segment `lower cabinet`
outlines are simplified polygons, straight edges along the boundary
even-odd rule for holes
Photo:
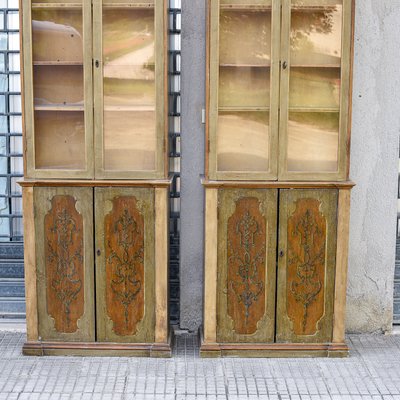
[[[28,340],[24,347],[24,354],[86,354],[164,356],[171,356],[168,326],[167,298],[168,294],[168,188],[85,187],[24,187],[25,232],[31,239],[26,244],[27,294],[27,314]]]
[[[204,330],[201,349],[201,356],[230,356],[234,355],[251,356],[345,356],[348,350],[344,340],[344,310],[347,264],[347,252],[348,212],[343,212],[349,205],[349,189],[342,190],[325,188],[297,189],[273,188],[206,188],[206,233]],[[342,235],[338,244],[338,226]]]

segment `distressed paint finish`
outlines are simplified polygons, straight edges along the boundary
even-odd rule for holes
[[[45,254],[47,309],[49,314],[54,320],[55,328],[58,332],[69,333],[77,332],[77,322],[84,312],[84,290],[83,233],[83,219],[75,207],[76,199],[69,195],[59,195],[52,198],[51,203],[52,207],[44,219],[45,241],[44,239]]]
[[[132,343],[153,343],[155,339],[155,208],[155,189],[147,188],[130,188],[100,187],[95,189],[95,202],[96,280],[97,340],[101,342]]]
[[[277,315],[276,342],[306,343],[324,343],[332,340],[335,277],[338,189],[285,189],[280,191],[279,245],[278,272]]]
[[[275,318],[276,253],[277,189],[221,189],[218,193],[218,253],[217,276],[217,342],[224,343],[270,343],[274,341]]]
[[[321,202],[312,198],[304,198],[296,201],[296,210],[288,220],[288,236],[287,293],[288,315],[293,324],[293,330],[296,335],[314,335],[318,329],[317,324],[324,313],[325,260],[326,254],[326,219],[320,211]]]
[[[106,291],[107,313],[113,323],[113,329],[116,334],[123,336],[136,334],[137,326],[144,316],[144,219],[137,207],[137,199],[133,196],[125,196],[113,198],[113,210],[105,217],[106,259]]]
[[[33,202],[35,219],[34,224],[36,241],[35,245],[36,259],[38,319],[38,332],[40,340],[59,341],[79,341],[90,342],[95,340],[94,281],[93,238],[93,192],[92,188],[63,187],[51,188],[47,187],[33,188]]]
[[[228,278],[227,282],[228,300],[228,314],[232,318],[235,331],[240,334],[253,334],[257,329],[257,324],[265,312],[265,287],[266,223],[260,211],[260,202],[257,198],[245,197],[237,200],[235,212],[228,220],[228,239],[227,243],[228,261]]]

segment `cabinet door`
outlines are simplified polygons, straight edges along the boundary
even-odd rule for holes
[[[209,142],[209,175],[211,179],[242,179],[251,180],[276,179],[277,173],[279,80],[280,14],[280,0],[213,0],[208,2],[210,15],[209,38],[209,101],[208,114],[209,124],[208,128]]]
[[[97,341],[154,343],[155,316],[155,242],[154,231],[155,227],[154,208],[154,189],[110,188],[95,188],[96,270],[96,299],[97,321]]]
[[[23,34],[24,110],[27,154],[26,155],[27,177],[36,178],[93,178],[93,139],[92,60],[91,27],[91,0],[70,1],[23,0]]]
[[[280,134],[279,145],[279,179],[284,180],[343,180],[347,178],[349,142],[348,135],[352,24],[352,0],[282,0],[282,50]]]
[[[332,341],[332,332],[337,232],[337,209],[338,195],[337,190],[280,190],[280,206],[278,256],[277,327],[276,338],[278,342],[313,342],[320,343]]]
[[[218,202],[218,268],[217,295],[217,342],[248,342],[252,343],[273,342],[275,325],[276,248],[277,190],[221,189],[219,193]]]
[[[36,241],[37,284],[39,331],[39,335],[42,340],[73,341],[94,341],[95,336],[94,303],[93,237],[93,192],[91,188],[34,188],[34,202]]]
[[[96,178],[120,178],[160,178],[165,176],[166,160],[164,142],[166,138],[167,124],[166,53],[167,11],[166,0],[100,0],[93,3],[94,23],[94,52],[95,118]]]

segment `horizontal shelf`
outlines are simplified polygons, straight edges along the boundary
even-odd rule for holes
[[[223,112],[268,112],[270,111],[270,107],[264,107],[250,106],[248,107],[220,107],[219,106],[218,111]]]
[[[155,106],[117,106],[108,105],[104,106],[104,111],[121,112],[131,111],[132,112],[142,112],[155,111]]]
[[[80,3],[32,3],[32,9],[45,9],[43,8],[50,9],[82,9],[84,4]]]
[[[288,67],[291,68],[325,68],[340,69],[341,67],[341,65],[333,64],[292,64]]]
[[[239,4],[221,4],[220,7],[221,10],[230,10],[234,11],[251,10],[271,11],[273,6],[269,5],[259,5]]]
[[[79,112],[84,111],[84,106],[82,105],[35,105],[34,108],[35,111],[53,111],[72,112],[76,111]]]
[[[244,68],[269,68],[272,66],[269,64],[219,64],[220,67]]]
[[[33,61],[33,65],[36,66],[83,66],[83,62],[73,61]]]
[[[289,107],[289,112],[308,113],[339,113],[340,109],[339,108],[321,107],[320,108],[314,107]]]
[[[145,9],[154,9],[155,7],[154,3],[107,3],[105,5],[103,1],[103,8],[126,8]]]
[[[291,10],[294,11],[319,11],[332,10],[336,10],[337,6],[339,6],[339,4],[337,5],[291,5]]]

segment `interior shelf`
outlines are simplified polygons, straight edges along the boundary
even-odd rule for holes
[[[84,111],[84,106],[82,105],[35,105],[34,108],[35,111],[55,111],[60,112],[58,111],[65,112],[77,112]]]
[[[118,3],[103,3],[103,8],[117,8],[115,9],[122,8],[126,8],[145,9],[154,9],[155,6],[154,3],[125,3],[122,2]]]
[[[255,112],[264,111],[268,112],[270,111],[270,107],[260,107],[253,106],[249,107],[220,107],[217,109],[221,112]]]
[[[36,66],[83,66],[83,62],[77,61],[33,61],[33,65]]]
[[[230,67],[239,68],[269,68],[272,66],[269,64],[232,64],[222,63],[218,65],[221,67],[232,68]]]
[[[293,64],[288,67],[293,68],[323,68],[340,69],[341,67],[341,65],[335,64]]]
[[[251,10],[271,11],[272,10],[272,6],[268,5],[260,5],[234,4],[221,4],[220,7],[221,10],[230,10],[234,11]]]
[[[32,9],[78,9],[82,9],[83,5],[82,3],[32,3]]]
[[[134,112],[138,112],[155,111],[155,107],[153,106],[140,105],[136,106],[129,106],[109,105],[105,105],[104,107],[104,111],[122,112],[129,111]]]
[[[339,113],[341,109],[332,107],[333,108],[327,107],[289,107],[289,112],[309,113]]]

